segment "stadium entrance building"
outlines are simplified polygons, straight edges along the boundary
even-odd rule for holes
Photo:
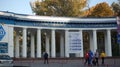
[[[98,33],[101,32],[104,34],[104,40],[102,44],[104,43],[104,48],[102,48],[105,52],[107,56],[112,56],[111,32],[114,31],[115,33],[117,28],[116,19],[114,18],[75,18],[61,17],[43,16],[36,16],[19,14],[8,12],[0,12],[0,54],[7,54],[11,56],[11,57],[20,58],[29,58],[27,57],[36,58],[41,58],[44,51],[45,53],[45,51],[50,55],[48,56],[52,58],[61,57],[69,57],[72,55],[70,54],[75,54],[75,57],[83,57],[85,52],[84,49],[83,49],[86,42],[83,41],[85,37],[83,36],[85,32],[89,34],[89,38],[85,38],[89,40],[89,49],[95,52],[97,48],[98,50],[99,43],[102,43],[97,38]]]

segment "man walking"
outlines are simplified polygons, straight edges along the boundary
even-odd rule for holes
[[[48,53],[46,51],[44,54],[44,64],[46,64],[47,63],[48,65]]]

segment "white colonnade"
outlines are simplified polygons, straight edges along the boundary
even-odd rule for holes
[[[33,58],[41,58],[42,56],[42,35],[41,37],[42,32],[40,28],[36,28],[36,39],[35,38],[35,32],[33,32],[31,31],[30,37],[31,39],[30,42],[31,40],[30,45],[30,57]],[[49,55],[49,57],[54,58],[56,58],[57,54],[56,56],[57,53],[56,50],[57,49],[56,46],[56,30],[58,29],[53,29],[49,30],[51,31],[50,33],[46,33],[45,38],[45,50]],[[70,57],[68,49],[68,32],[71,30],[69,29],[70,30],[66,29],[65,28],[64,33],[60,33],[60,40],[59,38],[60,42],[59,40],[60,44],[59,49],[60,49],[60,53],[59,53],[61,58],[66,57]],[[107,31],[106,29],[105,38],[105,51],[107,56],[112,56],[111,40],[111,32],[109,31],[112,31],[108,29]],[[95,30],[91,30],[91,33],[89,33],[90,37],[90,49],[94,52],[96,51],[97,47],[97,29]],[[22,42],[22,58],[27,58],[27,28],[23,28],[22,31],[23,35],[22,39],[23,37]],[[15,56],[16,58],[20,58],[20,51],[19,36],[19,31],[16,31],[16,41],[15,52]],[[83,42],[83,31],[85,30],[78,30],[81,36],[81,40],[82,38],[81,42],[82,46],[80,47],[82,48],[84,47]],[[83,48],[79,54],[76,54],[76,57],[83,57],[84,55],[84,53]],[[36,40],[36,44],[35,45],[35,40]],[[51,32],[51,35],[50,34]],[[51,37],[51,40],[50,38]]]

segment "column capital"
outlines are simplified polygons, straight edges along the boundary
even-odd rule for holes
[[[71,29],[65,29],[65,31],[69,31]]]
[[[112,29],[107,29],[107,31],[110,31]]]
[[[83,31],[83,29],[79,29],[79,31]]]
[[[27,29],[27,27],[22,27],[23,29]]]
[[[97,29],[93,29],[93,31],[97,31]]]
[[[57,29],[50,29],[55,31]]]
[[[40,30],[43,28],[37,28],[37,30],[41,29]]]

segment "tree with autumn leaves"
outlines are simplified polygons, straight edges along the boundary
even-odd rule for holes
[[[112,17],[113,15],[113,11],[111,7],[105,2],[101,3],[100,3],[96,5],[93,9],[94,10],[90,10],[92,11],[88,14],[88,17]]]
[[[97,4],[97,5],[93,7],[95,8],[89,8],[91,9],[85,10],[82,10],[86,7],[87,3],[86,0],[42,0],[44,1],[39,2],[41,1],[36,1],[31,4],[32,10],[36,15],[52,16],[57,16],[72,17],[86,17],[86,16],[87,15],[87,17],[111,17],[114,16],[112,8],[105,2]],[[87,12],[87,14],[86,14],[86,10]]]
[[[86,3],[86,0],[42,0],[44,1],[39,2],[41,1],[36,1],[31,4],[32,10],[32,11],[38,15],[42,15],[47,16],[45,15],[50,16],[59,16],[72,17],[70,16],[74,17],[78,17],[81,16],[83,11],[81,10],[85,7]]]
[[[118,0],[118,2],[117,3],[113,2],[112,5],[111,5],[115,15],[118,16],[120,16],[120,0]]]

